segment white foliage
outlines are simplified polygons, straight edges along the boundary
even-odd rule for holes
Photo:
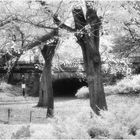
[[[140,93],[140,75],[132,75],[134,76],[130,76],[126,77],[123,79],[117,82],[116,85],[110,86],[106,86],[104,87],[104,91],[106,95],[124,94],[135,94],[133,95]],[[80,88],[75,95],[78,98],[88,98],[89,96],[89,92],[88,87],[84,86],[85,87]]]
[[[27,138],[31,136],[30,127],[28,124],[27,126],[23,126],[15,133],[13,133],[11,138],[14,139],[16,139]]]
[[[53,134],[54,129],[53,122],[52,120],[52,122],[50,121],[46,124],[32,124],[31,127],[31,131],[33,132],[31,138],[34,139],[46,139],[47,138],[52,139],[56,139],[56,138]]]
[[[89,92],[88,87],[84,86],[85,87],[80,88],[75,95],[77,98],[88,98],[89,96]]]
[[[27,138],[28,139],[88,139],[92,138],[115,139],[121,139],[119,138],[128,139],[139,139],[140,137],[140,107],[139,109],[140,104],[139,100],[140,98],[135,96],[125,96],[113,95],[107,97],[108,109],[108,111],[101,111],[101,116],[98,116],[93,113],[88,104],[89,100],[78,100],[80,99],[75,100],[57,103],[56,104],[55,117],[50,119],[47,118],[47,120],[45,124],[39,124],[31,123],[29,128],[29,124],[23,125],[23,124],[17,127],[14,127],[17,125],[0,125],[0,138],[11,138],[17,139],[15,138],[23,139]]]

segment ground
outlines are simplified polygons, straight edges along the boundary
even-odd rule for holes
[[[97,117],[91,110],[89,106],[89,99],[77,99],[73,97],[59,97],[55,98],[55,113],[54,118],[46,118],[46,108],[40,108],[36,107],[38,98],[34,98],[28,97],[25,98],[21,96],[14,96],[12,97],[5,93],[0,93],[0,139],[7,138],[5,139],[12,138],[24,138],[37,139],[62,138],[91,138],[89,135],[90,133],[90,128],[96,136],[96,138],[102,137],[105,138],[109,137],[110,138],[121,138],[119,137],[128,138],[136,138],[128,132],[132,126],[134,119],[135,121],[136,116],[140,115],[137,113],[140,109],[136,111],[136,108],[139,108],[140,102],[140,96],[113,95],[107,96],[108,112],[102,112],[103,117]],[[8,121],[8,108],[11,112],[9,122]],[[31,111],[33,116],[30,118]],[[116,130],[116,128],[119,129],[121,128],[122,130]],[[135,128],[139,130],[140,128]],[[121,131],[124,133],[122,135]],[[126,121],[129,120],[129,123]]]

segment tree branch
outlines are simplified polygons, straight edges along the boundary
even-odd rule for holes
[[[45,42],[50,39],[57,35],[58,35],[58,30],[56,29],[52,31],[48,34],[44,34],[46,35],[40,37],[36,40],[35,41],[30,43],[25,46],[25,48],[29,49],[27,50],[31,49],[36,46],[41,44],[41,43]]]
[[[1,27],[15,20],[17,20],[17,18],[15,17],[8,17],[3,20],[0,20],[0,27]]]
[[[19,26],[15,25],[14,25],[16,30],[19,32],[21,37],[20,36],[21,40],[21,47],[23,47],[25,42],[25,35],[22,30],[21,30]]]
[[[58,18],[58,15],[56,14],[54,14],[53,18],[54,22],[58,27],[66,30],[70,32],[76,32],[76,29],[74,29],[61,22]]]
[[[134,34],[130,28],[130,27],[127,23],[123,23],[126,28],[123,29],[126,29],[130,34],[131,38],[135,41],[136,41],[136,39],[134,35]]]
[[[35,23],[31,21],[28,19],[23,20],[23,19],[16,18],[16,21],[25,23],[30,24],[37,27],[47,29],[58,29],[56,27],[46,26],[42,24],[38,23]]]

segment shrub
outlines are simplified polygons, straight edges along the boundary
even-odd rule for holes
[[[57,138],[58,139],[89,139],[90,137],[87,132],[86,128],[77,120],[77,117],[76,119],[68,117],[69,118],[64,119],[58,118],[57,123],[56,121],[54,125],[54,129],[53,136],[54,134]]]
[[[121,103],[115,106],[117,109],[116,111],[114,107],[113,108],[109,108],[109,110],[107,111],[101,111],[101,116],[96,116],[94,113],[93,116],[91,119],[87,119],[87,131],[91,138],[100,139],[98,138],[109,139],[133,139],[140,138],[140,118],[139,120],[140,114],[139,103],[135,103],[133,104],[134,106],[130,107],[129,108],[128,103],[124,102],[125,103]]]
[[[126,77],[117,83],[116,85],[112,86],[111,92],[113,92],[115,94],[139,94],[140,92],[140,75],[133,75],[135,76]]]
[[[116,111],[112,110],[108,111],[102,111],[101,114],[101,119],[104,126],[109,132],[109,138],[118,139],[123,139],[135,137],[136,138],[140,138],[139,136],[140,126],[140,113],[139,104],[137,103],[134,104],[134,106],[130,107],[126,105],[124,104],[126,103],[121,103],[118,107]]]
[[[122,94],[125,94],[136,95],[140,93],[140,75],[135,75],[127,77],[126,77],[123,79],[117,82],[116,85],[109,86],[105,86],[104,89],[106,95]],[[81,88],[80,88],[77,92],[75,96],[78,98],[88,98],[89,96],[89,92],[88,87],[83,87]]]
[[[84,99],[89,98],[89,91],[88,87],[85,86],[79,89],[78,90],[76,94],[75,95],[76,97],[80,99]],[[106,95],[110,95],[115,94],[113,86],[106,86],[105,88],[104,86],[105,93]]]
[[[93,127],[88,130],[88,134],[89,134],[91,138],[97,138],[104,137],[108,137],[109,133],[107,129],[101,128],[99,127],[98,129],[97,125],[95,128],[95,126]]]
[[[8,84],[5,82],[1,82],[0,85],[0,90],[3,91],[7,89],[9,89],[13,86],[9,84]]]
[[[140,123],[139,119],[140,115],[139,103],[134,103],[132,106],[132,103],[130,108],[126,102],[123,103],[117,104],[115,107],[111,108],[110,107],[108,111],[101,111],[101,116],[98,116],[93,113],[92,119],[89,115],[92,111],[88,108],[78,112],[76,115],[72,116],[61,116],[57,116],[57,115],[53,118],[52,119],[48,119],[48,123],[44,125],[40,125],[40,127],[34,123],[35,127],[31,123],[31,129],[33,132],[31,138],[37,139],[35,138],[50,139],[88,139],[92,138],[97,139],[103,138],[101,139],[131,139],[140,138]]]
[[[116,94],[115,89],[115,87],[113,86],[108,85],[110,86],[105,86],[104,89],[105,94],[108,95],[112,95]]]
[[[22,126],[16,133],[13,133],[11,138],[14,139],[22,139],[20,138],[24,139],[22,138],[27,138],[31,136],[30,127],[30,125],[26,126]]]
[[[21,95],[22,91],[23,90],[19,87],[14,85],[8,84],[5,82],[1,82],[0,85],[0,90],[1,92],[10,93],[16,95]]]
[[[84,86],[82,88],[78,89],[77,93],[74,95],[78,98],[88,98],[89,96],[89,92],[88,87]]]
[[[27,128],[27,125],[24,125],[24,130],[22,125],[18,125],[18,129],[20,126],[20,129],[13,130],[15,125],[9,125],[11,124],[5,125],[1,125],[0,130],[0,137],[3,138],[7,138],[6,135],[8,134],[8,138],[11,138],[11,134],[13,131],[14,133],[12,137],[12,138],[17,139],[17,138],[26,139],[81,139],[88,139],[93,138],[98,139],[102,138],[103,139],[140,139],[140,104],[139,100],[140,98],[136,97],[124,96],[116,96],[118,95],[114,96],[107,97],[108,107],[108,111],[101,111],[101,116],[99,116],[95,115],[89,106],[87,100],[79,100],[75,101],[75,100],[67,102],[67,105],[64,106],[64,103],[59,103],[63,106],[61,111],[59,110],[61,113],[57,112],[53,118],[49,118],[47,119],[47,123],[43,124],[30,124],[30,128]],[[7,129],[3,131],[2,131],[5,127]],[[73,104],[75,106],[72,108]],[[56,107],[60,107],[62,106],[58,106]],[[10,133],[6,132],[9,131]],[[11,133],[10,131],[12,129]],[[75,107],[76,104],[76,109]],[[92,117],[91,115],[92,112]]]

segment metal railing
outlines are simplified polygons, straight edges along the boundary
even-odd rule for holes
[[[30,110],[23,109],[19,109],[3,108],[5,109],[0,109],[0,124],[18,124],[33,123],[47,123],[46,112],[48,111],[45,109],[39,109],[39,111],[35,109],[28,109]]]

